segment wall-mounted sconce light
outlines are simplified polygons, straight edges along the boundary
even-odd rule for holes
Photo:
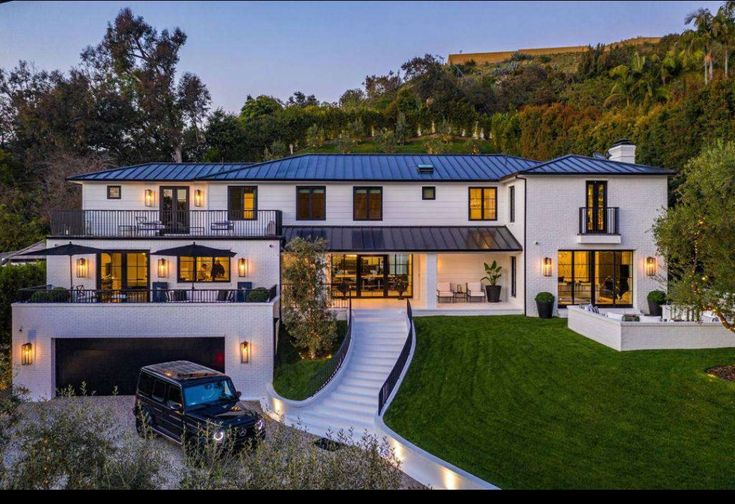
[[[201,189],[196,189],[194,193],[194,205],[197,207],[201,207],[203,204],[203,193]]]
[[[86,278],[88,275],[88,261],[84,258],[78,258],[76,264],[76,278]]]
[[[548,277],[552,276],[552,259],[548,257],[545,257],[543,261],[543,276]]]
[[[250,357],[250,343],[247,341],[245,341],[240,344],[241,362],[246,364],[249,363]]]
[[[646,258],[645,267],[645,272],[647,276],[651,277],[655,276],[657,267],[657,262],[655,257],[650,256]]]
[[[168,276],[168,262],[166,259],[162,258],[158,260],[158,277],[161,278],[167,278]]]
[[[247,277],[249,270],[249,264],[248,259],[244,258],[240,258],[238,262],[238,271],[239,277]]]
[[[153,190],[149,189],[145,189],[145,206],[148,207],[153,207],[154,203],[154,194]]]
[[[32,343],[26,343],[21,346],[21,365],[31,365],[33,362],[33,347]]]

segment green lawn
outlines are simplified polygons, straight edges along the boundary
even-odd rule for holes
[[[274,373],[274,389],[283,397],[295,400],[303,400],[317,392],[312,379],[331,360],[326,358],[312,360],[302,359],[298,352],[291,343],[291,339],[286,330],[281,329],[277,351],[276,365]],[[346,321],[337,321],[338,336],[335,346],[335,350],[339,347],[346,333]]]
[[[735,488],[735,470],[731,461],[735,450],[735,384],[706,375],[706,368],[735,361],[735,350],[640,351],[620,353],[568,331],[565,319],[543,320],[518,316],[493,317],[433,317],[416,319],[417,347],[409,372],[386,416],[388,426],[428,451],[503,488]]]

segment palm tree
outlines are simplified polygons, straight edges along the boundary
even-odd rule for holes
[[[712,20],[712,30],[714,39],[722,49],[724,61],[724,73],[726,79],[729,75],[729,61],[730,49],[733,44],[733,39],[735,39],[735,1],[729,1],[722,6]]]
[[[704,81],[706,86],[712,79],[714,74],[713,65],[713,50],[715,39],[713,32],[713,15],[707,8],[701,8],[689,14],[685,19],[685,24],[694,24],[698,36],[694,40],[703,50],[704,58]]]

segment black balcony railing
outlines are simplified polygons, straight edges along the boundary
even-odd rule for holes
[[[413,344],[413,323],[412,308],[409,300],[407,300],[407,308],[408,330],[407,338],[395,364],[394,365],[388,377],[379,391],[378,403],[378,415],[382,414],[385,406],[393,391],[396,386],[401,375],[407,363]]]
[[[129,237],[177,237],[184,236],[188,238],[235,237],[277,237],[282,235],[282,214],[280,210],[257,210],[241,216],[227,210],[201,210],[179,211],[145,210],[65,210],[54,212],[51,217],[51,235],[57,237],[102,237],[106,238]]]
[[[32,303],[69,303],[78,304],[101,303],[237,303],[270,302],[277,296],[278,289],[275,285],[268,289],[261,289],[255,294],[250,294],[257,289],[98,289],[68,289],[59,287],[55,288],[49,286],[21,289],[18,296],[19,302]]]
[[[579,210],[579,235],[596,234],[600,234],[615,235],[619,234],[619,207],[581,207]]]

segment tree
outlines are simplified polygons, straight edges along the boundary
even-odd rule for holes
[[[735,192],[735,142],[718,141],[706,148],[686,165],[680,176],[681,182],[677,190],[678,204],[670,208],[657,220],[653,230],[660,254],[665,258],[669,277],[669,297],[674,303],[692,307],[699,311],[712,311],[729,331],[735,332],[735,253],[735,219],[735,200],[732,196]]]
[[[712,36],[721,48],[724,62],[724,74],[725,78],[729,78],[729,62],[730,50],[735,40],[735,2],[731,1],[724,3],[718,10],[717,14],[712,19]]]
[[[703,53],[704,73],[704,82],[706,86],[714,77],[713,63],[714,59],[713,55],[714,45],[716,39],[713,29],[713,16],[709,10],[704,8],[701,8],[685,16],[685,24],[691,24],[695,25],[697,37],[693,38],[694,46],[702,49]]]
[[[286,245],[286,254],[283,261],[283,283],[286,287],[282,298],[283,320],[294,340],[295,346],[305,352],[308,358],[314,359],[325,352],[331,351],[336,337],[336,320],[328,305],[326,275],[326,242],[322,239],[311,241],[296,237]]]
[[[362,105],[365,100],[365,94],[359,87],[354,89],[349,89],[343,93],[339,100],[339,105],[342,109],[347,110],[353,110],[358,108]]]
[[[397,117],[394,134],[396,144],[402,145],[405,144],[408,139],[410,135],[410,130],[406,119],[406,115],[402,112],[399,112]]]
[[[314,149],[322,147],[325,141],[325,136],[324,131],[319,125],[315,123],[307,129],[306,134],[306,143],[308,147]]]
[[[249,95],[248,95],[244,104],[241,109],[240,117],[245,124],[264,117],[267,116],[272,116],[283,109],[283,104],[277,98],[260,94],[256,99]]]
[[[313,94],[306,96],[302,91],[296,91],[288,100],[286,104],[287,107],[299,107],[301,108],[309,106],[318,106],[319,102]]]

